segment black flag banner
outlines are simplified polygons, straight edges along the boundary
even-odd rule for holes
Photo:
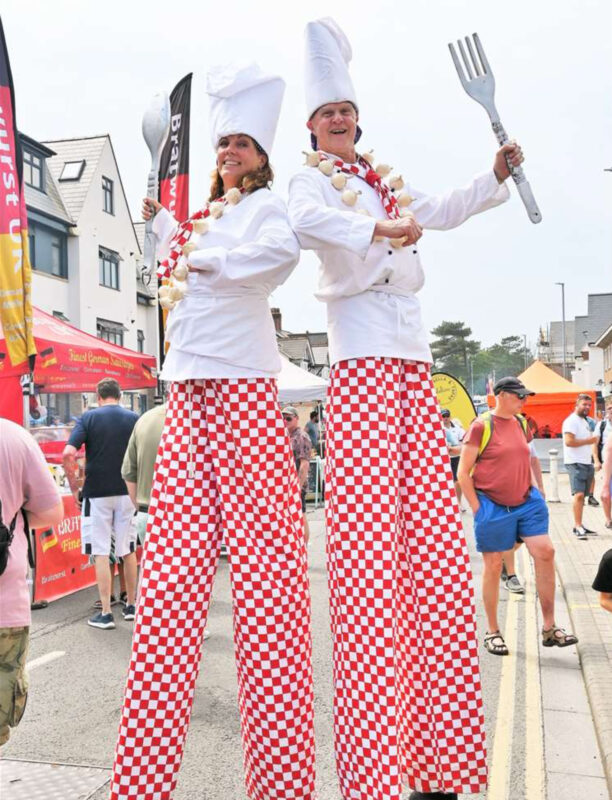
[[[161,156],[159,180],[159,200],[179,222],[187,220],[189,205],[189,165],[190,107],[192,73],[189,73],[177,84],[170,95],[171,113],[171,123],[169,135]]]

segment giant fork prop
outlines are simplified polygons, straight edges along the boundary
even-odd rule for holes
[[[484,107],[488,114],[494,132],[500,145],[506,144],[509,140],[501,121],[495,105],[495,80],[478,36],[475,32],[473,37],[473,44],[469,36],[465,36],[465,47],[461,40],[456,41],[460,53],[463,67],[452,42],[449,46],[450,52],[462,85],[468,95]],[[508,162],[508,168],[527,211],[531,222],[535,224],[541,222],[542,217],[529,184],[522,168],[514,166]]]

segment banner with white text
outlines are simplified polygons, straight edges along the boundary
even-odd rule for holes
[[[170,95],[171,115],[170,132],[161,156],[159,179],[159,201],[180,223],[189,216],[189,158],[191,89],[192,73],[189,73],[177,84]]]
[[[36,353],[32,330],[31,285],[31,269],[28,252],[27,215],[23,182],[23,166],[21,148],[15,118],[15,103],[13,83],[3,27],[0,19],[0,275],[0,321],[10,362],[14,366],[21,364]],[[30,367],[34,365],[32,357]]]

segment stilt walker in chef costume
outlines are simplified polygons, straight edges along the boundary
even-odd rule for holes
[[[342,800],[397,800],[405,783],[412,791],[411,798],[456,798],[456,793],[478,793],[486,787],[486,753],[471,573],[436,396],[430,378],[431,355],[416,295],[424,281],[416,243],[424,228],[448,229],[508,199],[506,156],[515,164],[523,161],[519,145],[506,145],[495,157],[495,168],[474,179],[466,188],[435,197],[414,190],[382,163],[374,170],[371,154],[357,154],[359,104],[348,70],[351,45],[332,19],[310,23],[306,30],[306,92],[308,124],[315,148],[289,186],[289,217],[303,248],[315,250],[321,260],[318,297],[327,304],[331,373],[326,430],[326,490],[327,546],[334,657],[334,731],[337,764]]]
[[[313,707],[309,599],[300,494],[289,442],[278,403],[275,377],[281,367],[267,295],[287,278],[297,262],[300,248],[290,227],[284,203],[267,188],[273,176],[268,163],[284,89],[283,81],[250,64],[217,68],[208,74],[212,139],[217,165],[209,203],[180,226],[155,200],[145,200],[143,217],[155,213],[154,226],[161,252],[160,277],[170,280],[160,291],[161,304],[171,309],[168,326],[169,349],[162,377],[171,383],[166,421],[156,465],[133,646],[112,780],[111,799],[170,800],[177,780],[199,668],[204,630],[222,537],[227,545],[233,597],[234,630],[247,795],[252,800],[312,800],[314,788]]]

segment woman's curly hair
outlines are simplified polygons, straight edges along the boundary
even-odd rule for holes
[[[258,153],[264,155],[266,159],[265,164],[258,169],[248,173],[243,176],[241,184],[246,193],[250,194],[258,189],[268,187],[272,184],[274,177],[273,171],[270,165],[268,155],[260,145],[251,137],[249,137],[253,143]],[[211,202],[222,197],[225,193],[222,178],[216,168],[211,174],[212,181],[211,185],[209,201]]]

